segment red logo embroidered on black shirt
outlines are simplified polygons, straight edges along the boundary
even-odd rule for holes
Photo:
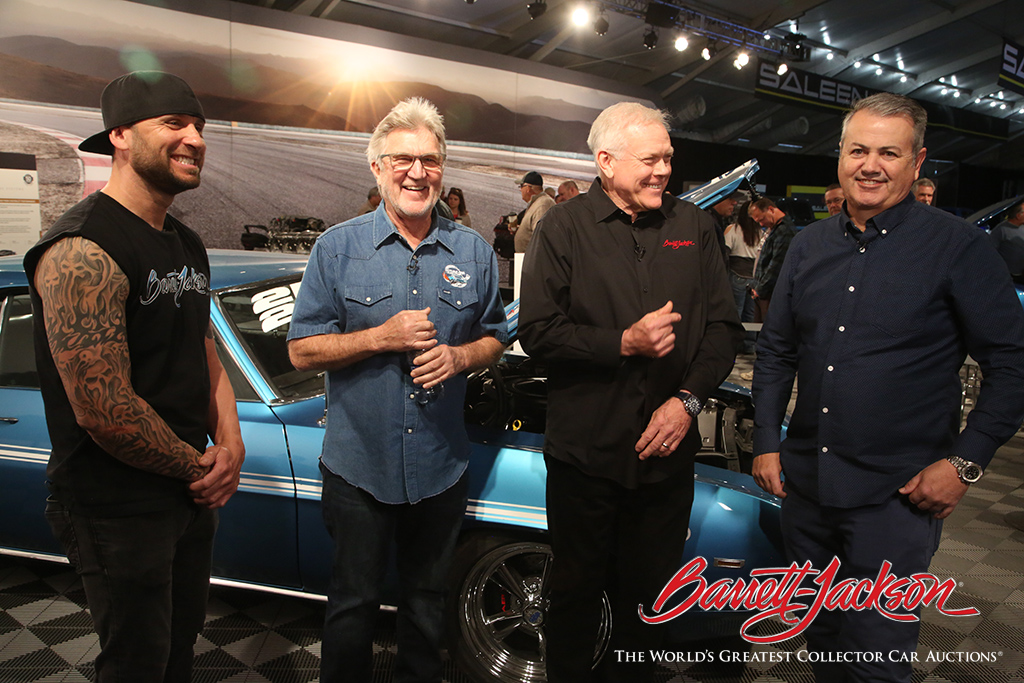
[[[666,240],[662,246],[665,247],[670,247],[675,250],[681,247],[690,247],[695,246],[695,242],[691,240]]]

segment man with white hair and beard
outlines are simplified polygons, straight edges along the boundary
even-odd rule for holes
[[[600,174],[587,193],[550,209],[524,261],[519,329],[522,345],[531,356],[548,361],[548,410],[544,450],[547,469],[547,517],[553,553],[550,581],[550,607],[546,619],[548,681],[555,683],[650,680],[653,670],[648,654],[644,663],[620,663],[614,654],[607,655],[595,673],[591,673],[605,590],[612,601],[612,633],[608,651],[647,652],[659,646],[663,628],[642,623],[636,610],[640,604],[649,612],[657,595],[681,564],[694,488],[693,463],[701,441],[695,422],[703,403],[729,373],[743,335],[713,222],[708,214],[666,192],[673,152],[664,112],[629,102],[610,106],[594,121],[588,141]]]
[[[373,676],[373,635],[390,548],[396,546],[399,581],[396,680],[434,682],[441,679],[440,645],[447,574],[466,505],[469,444],[462,415],[467,373],[497,360],[507,336],[494,251],[476,232],[439,216],[434,209],[442,190],[446,148],[442,117],[433,105],[418,97],[397,103],[372,132],[366,154],[384,201],[375,211],[328,229],[315,242],[295,305],[289,333],[289,354],[296,369],[328,371],[327,422],[321,459],[323,516],[335,547],[323,637],[321,682],[370,681]]]

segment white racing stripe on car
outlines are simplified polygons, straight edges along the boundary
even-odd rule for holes
[[[488,521],[516,522],[534,525],[546,525],[546,508],[492,501],[469,499],[467,509],[467,514],[476,519]]]
[[[294,495],[295,489],[291,477],[249,473],[243,473],[240,479],[239,490],[258,493],[281,494]]]
[[[319,500],[321,499],[322,482],[318,479],[300,478],[296,478],[295,483],[298,496],[300,498]]]
[[[34,463],[39,463],[45,465],[48,461],[50,453],[49,449],[44,449],[29,447],[4,446],[0,448],[0,460],[8,460],[17,462]]]

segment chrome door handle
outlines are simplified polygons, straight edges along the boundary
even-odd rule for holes
[[[0,422],[5,422],[11,424],[17,423],[19,420],[19,418],[13,417],[0,417]]]

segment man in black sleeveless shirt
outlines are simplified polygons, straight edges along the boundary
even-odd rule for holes
[[[47,519],[82,580],[102,649],[95,663],[98,681],[190,681],[195,640],[204,623],[217,510],[236,491],[244,452],[233,392],[217,355],[209,319],[209,263],[200,236],[166,213],[177,193],[199,186],[205,150],[203,109],[189,86],[177,77],[161,72],[133,72],[111,82],[101,95],[105,131],[80,143],[80,150],[113,155],[108,185],[67,211],[24,258],[35,312],[35,348],[52,449],[47,471],[51,493],[46,509]]]

